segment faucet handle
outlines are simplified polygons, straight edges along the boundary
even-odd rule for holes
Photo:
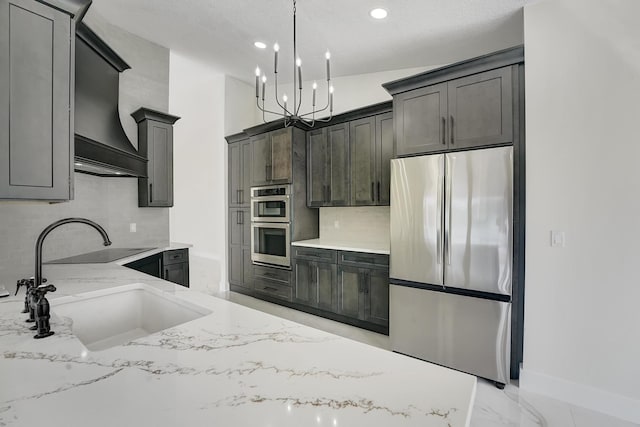
[[[34,288],[32,292],[36,295],[36,301],[45,296],[47,292],[54,292],[58,289],[52,284],[48,284],[50,285],[42,285],[38,287]]]

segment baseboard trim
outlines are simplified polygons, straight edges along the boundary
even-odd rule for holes
[[[631,422],[640,423],[640,400],[636,400],[587,385],[581,384],[535,372],[523,368],[520,373],[519,385],[520,389],[548,396],[571,404],[607,414]]]

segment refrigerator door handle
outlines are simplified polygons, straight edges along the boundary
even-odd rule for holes
[[[451,249],[452,245],[451,238],[451,227],[452,205],[452,176],[453,174],[455,157],[452,155],[445,155],[445,174],[447,178],[445,186],[446,219],[445,220],[445,243],[447,252],[446,255],[446,261],[447,265],[451,265]]]
[[[439,208],[438,213],[436,232],[437,237],[436,248],[437,253],[436,256],[437,260],[437,264],[443,264],[443,246],[442,225],[443,217],[442,208]],[[442,195],[443,191],[444,183],[443,165],[441,163],[440,165],[438,177],[438,184],[436,205],[439,207],[442,207]]]

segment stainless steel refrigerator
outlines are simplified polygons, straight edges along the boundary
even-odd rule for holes
[[[513,233],[513,147],[485,149],[391,160],[390,297],[390,341],[392,350],[505,384],[509,382]]]

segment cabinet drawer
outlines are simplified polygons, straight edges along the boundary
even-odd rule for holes
[[[388,268],[389,262],[389,256],[384,254],[376,254],[360,252],[339,251],[338,256],[338,263],[342,265],[346,265],[370,267],[377,267]]]
[[[308,260],[312,261],[316,261],[325,262],[333,264],[337,263],[337,251],[329,249],[321,249],[317,248],[303,247],[293,246],[293,257],[295,258]]]
[[[292,297],[292,290],[289,284],[284,284],[278,281],[262,278],[255,277],[254,282],[254,290],[259,293],[267,295],[280,299],[291,301]]]
[[[287,270],[266,267],[254,265],[253,274],[257,282],[260,279],[266,280],[280,284],[286,286],[290,286],[290,282],[291,272]]]
[[[188,249],[179,249],[175,250],[171,250],[163,252],[163,261],[164,265],[169,265],[188,261]]]

